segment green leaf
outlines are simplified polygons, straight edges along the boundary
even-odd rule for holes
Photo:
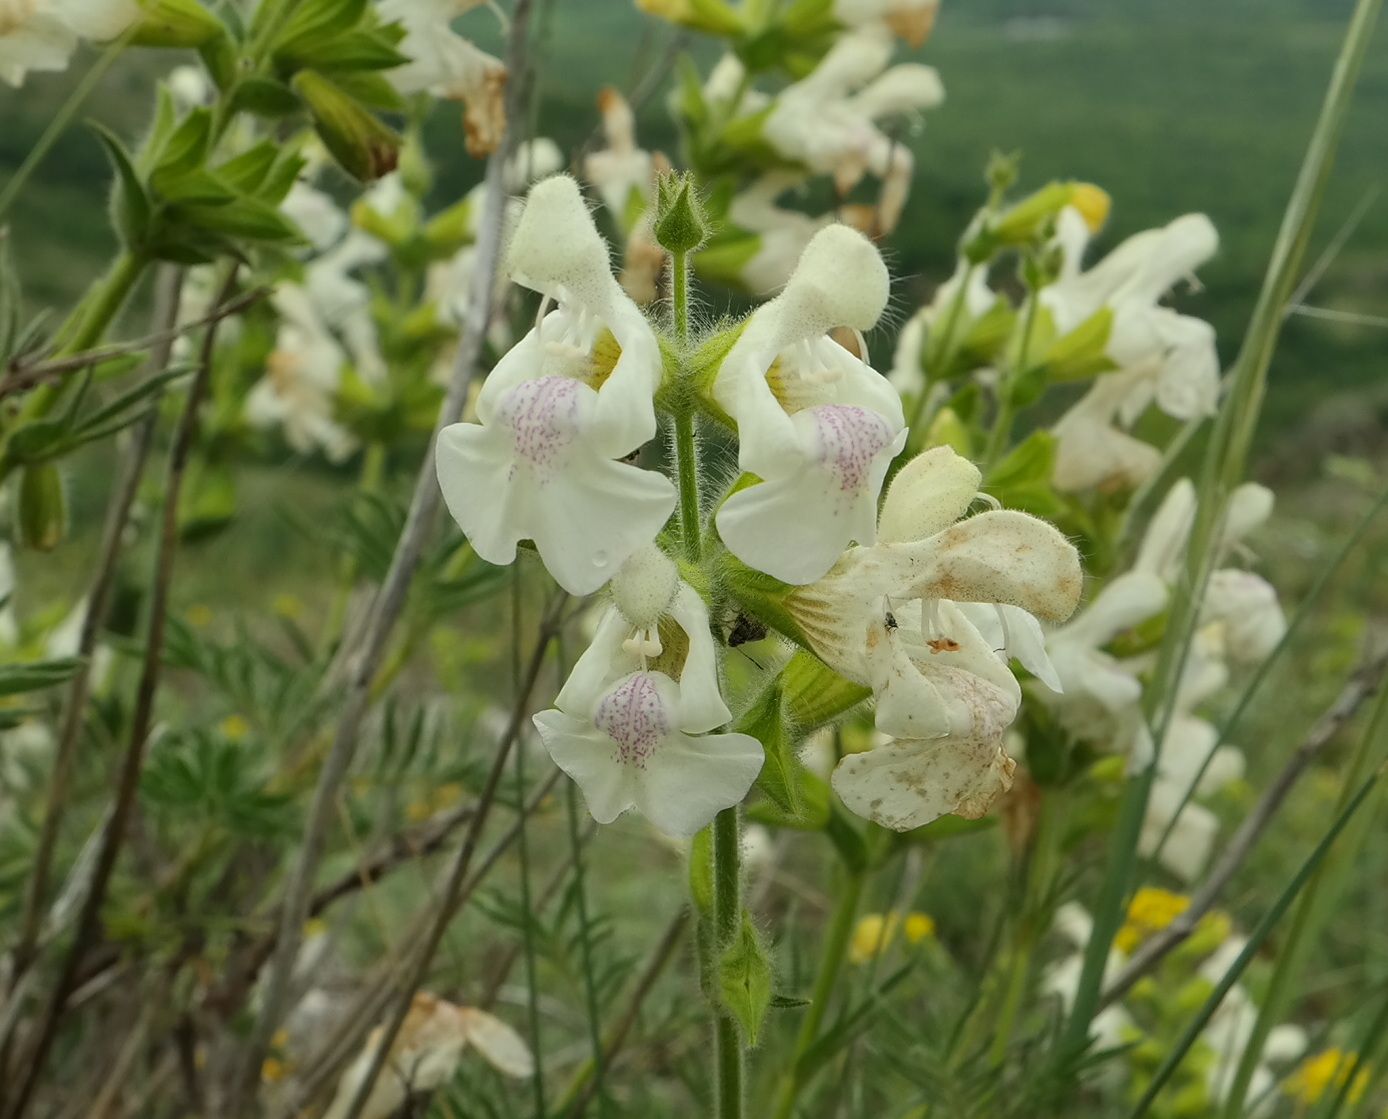
[[[731,943],[724,947],[718,962],[719,995],[722,1005],[739,1024],[750,1046],[756,1046],[759,1033],[772,997],[771,969],[769,959],[752,924],[750,916],[744,909],[740,926]]]
[[[149,234],[153,210],[151,200],[137,172],[130,154],[121,141],[102,125],[93,123],[94,128],[116,172],[116,179],[111,198],[112,216],[116,230],[123,244],[129,249],[136,250],[143,246]]]
[[[151,185],[155,185],[158,192],[167,202],[183,205],[210,206],[224,206],[236,201],[237,193],[231,186],[212,172],[204,168],[196,168],[177,176],[164,176],[158,184],[151,180]]]
[[[800,767],[791,748],[782,711],[782,700],[779,682],[773,682],[737,721],[734,729],[758,739],[765,752],[765,760],[756,780],[757,787],[789,818],[798,821],[803,809],[803,799],[800,789]]]
[[[353,30],[330,39],[310,38],[301,41],[291,48],[285,48],[277,52],[276,59],[295,68],[309,68],[332,73],[335,78],[351,72],[385,70],[406,64],[411,60],[383,36],[370,31]]]
[[[211,143],[212,111],[204,106],[192,109],[164,143],[156,165],[149,177],[151,187],[160,194],[167,194],[169,186],[203,166]]]
[[[294,50],[299,45],[313,41],[327,39],[356,26],[367,12],[368,0],[302,0],[295,7],[294,13],[284,26],[274,44],[273,53],[277,55]]]
[[[71,657],[17,664],[0,665],[0,696],[8,696],[42,689],[67,680],[84,664],[83,658]]]
[[[21,296],[19,282],[9,251],[9,243],[7,233],[0,230],[0,366],[4,366],[10,358],[18,335],[21,306]]]
[[[243,79],[236,85],[231,104],[233,109],[272,119],[283,117],[297,112],[301,107],[301,101],[290,86],[277,80],[261,76],[253,76]]]
[[[691,898],[700,913],[706,916],[712,915],[714,892],[714,883],[712,853],[712,829],[711,824],[696,833],[690,844],[688,873]]]
[[[812,654],[802,650],[794,654],[783,670],[781,678],[784,700],[784,711],[800,733],[807,733],[837,717],[871,696],[871,688],[844,679]]]
[[[290,242],[298,240],[300,235],[296,227],[275,208],[255,198],[242,197],[229,204],[216,206],[180,205],[171,216],[171,220],[205,227],[213,232],[253,241]]]
[[[367,70],[349,72],[334,71],[333,78],[338,87],[362,104],[383,111],[402,113],[407,109],[406,99],[400,95],[386,77],[379,73]]]
[[[279,146],[268,140],[262,140],[244,152],[223,163],[216,168],[218,178],[239,194],[257,195],[281,153]]]

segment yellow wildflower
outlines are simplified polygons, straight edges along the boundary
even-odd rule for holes
[[[304,603],[295,595],[284,593],[276,595],[273,600],[273,609],[276,614],[292,620],[301,617],[304,612]]]
[[[197,603],[187,607],[184,615],[187,622],[195,628],[203,628],[210,624],[213,619],[213,614],[210,608],[204,604]]]
[[[934,921],[929,915],[919,912],[912,912],[906,915],[903,923],[900,912],[892,911],[885,914],[876,913],[863,915],[856,924],[850,939],[847,956],[850,962],[856,964],[866,963],[885,952],[900,927],[908,944],[914,945],[934,933]]]
[[[1168,926],[1174,919],[1189,907],[1190,897],[1160,888],[1143,886],[1137,891],[1129,906],[1126,921],[1115,936],[1114,945],[1125,953],[1130,952],[1140,943],[1154,933]]]
[[[246,718],[239,714],[232,714],[222,719],[219,724],[219,729],[225,737],[235,741],[245,738],[250,728],[249,724]]]
[[[1293,1073],[1284,1081],[1283,1090],[1304,1105],[1315,1104],[1330,1089],[1338,1092],[1344,1085],[1356,1060],[1356,1053],[1335,1047],[1330,1047],[1305,1059]],[[1366,1089],[1369,1078],[1368,1069],[1360,1065],[1347,1094],[1347,1101],[1353,1105]]]

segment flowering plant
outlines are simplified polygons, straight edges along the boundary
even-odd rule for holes
[[[90,42],[135,82],[180,48],[143,129],[102,129],[116,256],[61,322],[20,298],[28,262],[0,225],[0,915],[0,1119],[45,1115],[534,1115],[1110,1115],[1333,1116],[1382,1110],[1383,999],[1293,1002],[1321,928],[1365,838],[1388,700],[1346,759],[1312,765],[1378,684],[1386,663],[1301,665],[1308,611],[1275,583],[1274,493],[1245,476],[1267,370],[1367,28],[1357,18],[1240,358],[1223,374],[1214,331],[1185,296],[1221,244],[1210,217],[1189,213],[1109,245],[1110,196],[1097,184],[1062,179],[1023,192],[1018,160],[999,156],[927,300],[901,315],[904,263],[890,239],[912,222],[921,114],[944,112],[945,79],[922,61],[939,0],[639,0],[635,7],[674,36],[674,156],[641,146],[656,134],[642,96],[601,89],[587,144],[560,143],[528,97],[546,26],[530,1],[444,0],[0,0],[0,79],[26,92]],[[1294,750],[1255,720],[1264,681],[1291,670],[1310,707],[1322,676],[1348,673],[1342,693]],[[1317,827],[1281,837],[1294,868],[1252,881],[1272,821],[1295,786]],[[70,112],[0,192],[4,219]]]

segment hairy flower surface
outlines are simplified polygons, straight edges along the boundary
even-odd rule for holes
[[[533,540],[547,568],[563,588],[579,595],[594,592],[639,548],[652,540],[674,508],[676,494],[668,478],[622,461],[656,433],[653,396],[661,375],[659,345],[649,324],[612,275],[606,250],[572,178],[556,175],[533,188],[512,244],[510,262],[513,278],[559,302],[492,370],[477,399],[478,424],[458,423],[442,430],[437,451],[438,477],[450,511],[482,557],[493,563],[511,563],[519,539]]]
[[[1002,735],[1015,716],[1022,695],[1014,676],[952,602],[941,602],[937,614],[936,637],[929,638],[906,625],[874,621],[867,632],[868,669],[877,703],[876,727],[893,739],[886,744],[842,758],[832,775],[831,784],[849,810],[893,830],[910,830],[951,812],[972,819],[983,815],[999,794],[1010,788],[1015,763],[1003,750]]]
[[[899,619],[906,616],[908,605],[918,600],[923,638],[947,640],[949,635],[936,634],[934,613],[938,602],[1002,604],[1050,621],[1064,621],[1077,604],[1083,579],[1076,550],[1054,527],[1030,515],[1012,510],[992,510],[966,517],[982,478],[975,466],[948,447],[936,447],[920,454],[897,474],[882,505],[877,544],[849,549],[823,578],[791,592],[785,605],[814,651],[843,677],[868,685],[866,633],[885,598]]]
[[[713,390],[717,402],[738,424],[740,467],[762,481],[734,492],[715,514],[718,531],[732,553],[750,566],[790,583],[807,583],[822,576],[851,542],[870,543],[876,538],[876,500],[888,465],[904,444],[905,432],[901,401],[886,380],[827,335],[835,325],[863,330],[873,326],[887,301],[888,277],[877,250],[860,234],[838,225],[827,227],[813,238],[783,293],[753,313],[721,365]]]
[[[719,690],[717,656],[704,603],[688,584],[676,582],[668,606],[652,606],[662,596],[649,590],[664,585],[658,573],[639,581],[645,593],[634,592],[619,579],[613,589],[618,602],[602,619],[592,641],[554,702],[557,709],[538,713],[533,720],[555,763],[579,784],[593,818],[606,824],[633,806],[665,834],[683,837],[695,834],[719,812],[745,797],[763,762],[763,747],[748,734],[707,734],[731,716]],[[634,600],[646,603],[632,619],[621,609]]]

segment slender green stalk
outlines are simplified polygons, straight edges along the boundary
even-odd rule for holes
[[[741,891],[741,839],[739,807],[735,805],[718,813],[713,822],[713,852],[714,874],[713,918],[715,942],[715,959],[737,934],[742,914]],[[715,1004],[715,1047],[716,1051],[717,1119],[741,1119],[743,1108],[744,1052],[738,1024],[725,1010]]]
[[[1052,883],[1059,851],[1061,829],[1056,825],[1060,814],[1054,803],[1054,793],[1041,801],[1026,879],[1025,897],[1009,968],[1009,976],[990,1052],[990,1063],[1000,1067],[1006,1059],[1025,991],[1034,949],[1045,924],[1042,912]]]
[[[688,280],[689,270],[686,252],[672,253],[672,303],[676,335],[681,346],[687,344],[689,332],[688,291]]]
[[[929,348],[929,360],[924,363],[923,380],[918,399],[914,403],[908,427],[915,430],[923,418],[924,408],[933,386],[934,376],[948,368],[958,349],[957,327],[966,301],[969,284],[978,265],[969,261],[959,286],[952,298],[938,333],[932,330]]]
[[[1153,863],[1159,863],[1161,854],[1174,830],[1181,813],[1193,795],[1219,747],[1225,743],[1260,690],[1262,685],[1287,650],[1296,646],[1302,627],[1310,616],[1312,608],[1362,538],[1372,522],[1388,504],[1388,487],[1362,516],[1330,562],[1322,568],[1313,584],[1302,599],[1277,644],[1269,654],[1257,667],[1242,691],[1232,711],[1222,724],[1218,736],[1190,782],[1190,786],[1179,803],[1151,856]]]
[[[90,348],[98,343],[125,302],[149,261],[124,249],[115,259],[104,277],[85,299],[69,323],[74,332],[66,338],[59,352],[59,356],[77,353]]]
[[[681,538],[686,558],[697,562],[701,553],[697,438],[695,432],[695,419],[692,411],[682,410],[675,415],[675,434]]]
[[[1038,318],[1039,301],[1034,291],[1028,293],[1022,331],[1016,355],[1007,365],[998,388],[998,409],[991,428],[984,455],[985,469],[996,464],[1006,451],[1016,413],[1015,394],[1017,380],[1027,369],[1033,332]]]
[[[1181,1063],[1222,1002],[1322,861],[1336,839],[1373,790],[1383,771],[1382,766],[1364,781],[1338,815],[1332,826],[1284,889],[1274,904],[1258,923],[1244,948],[1163,1060],[1128,1119],[1139,1119],[1146,1115],[1157,1096]],[[1261,1053],[1261,1038],[1250,1042],[1250,1052]],[[1236,1110],[1225,1114],[1241,1114],[1241,1099]]]
[[[1216,559],[1217,543],[1229,493],[1242,476],[1264,393],[1267,370],[1284,317],[1284,308],[1309,240],[1357,77],[1381,0],[1359,0],[1284,218],[1244,342],[1231,374],[1231,389],[1212,430],[1199,489],[1199,507],[1187,550],[1187,576],[1176,589],[1166,632],[1150,685],[1145,690],[1148,716],[1158,751],[1174,706],[1179,678],[1198,619],[1203,591]],[[1075,1053],[1087,1047],[1090,1022],[1098,1003],[1109,946],[1117,930],[1137,866],[1136,848],[1157,758],[1147,770],[1126,785],[1109,864],[1072,1011],[1061,1044]]]
[[[1242,1114],[1244,1101],[1267,1040],[1274,1026],[1283,1018],[1299,989],[1302,971],[1325,923],[1334,912],[1334,905],[1373,817],[1366,814],[1329,859],[1319,866],[1300,900],[1278,958],[1257,1019],[1225,1101],[1224,1116],[1234,1119]],[[1371,720],[1346,770],[1342,792],[1337,809],[1342,811],[1366,773],[1377,775],[1388,762],[1388,687],[1379,691]]]
[[[850,943],[865,880],[864,873],[850,868],[838,894],[828,928],[810,1000],[796,1038],[794,1053],[778,1088],[774,1114],[775,1119],[789,1119],[802,1084],[799,1068],[801,1059],[817,1039],[832,992]]]
[[[123,36],[108,45],[69,95],[18,169],[0,192],[0,220],[1,222],[30,177],[72,121],[94,88],[126,46],[128,36]]]
[[[698,465],[698,447],[692,401],[681,400],[674,412],[676,460],[681,538],[687,559],[697,563],[701,552]],[[687,346],[689,331],[688,265],[686,252],[672,253],[672,301],[675,331],[682,350]]]

